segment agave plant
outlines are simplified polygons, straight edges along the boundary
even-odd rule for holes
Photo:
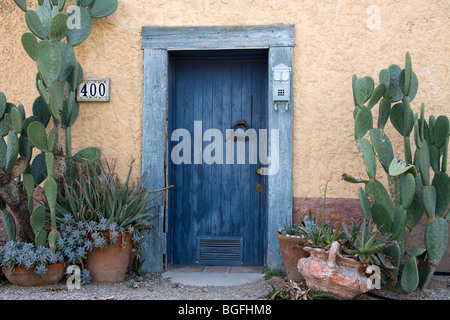
[[[341,230],[341,224],[336,228],[334,228],[332,221],[328,221],[327,223],[318,225],[316,222],[315,218],[313,218],[310,211],[310,214],[303,219],[301,226],[298,227],[300,234],[308,239],[308,245],[314,247],[321,247],[325,249],[328,249],[332,242],[337,241],[341,242],[343,234]]]
[[[144,187],[144,180],[146,175],[138,179],[134,185],[130,184],[130,179],[133,167],[133,163],[131,163],[125,182],[121,182],[116,173],[116,161],[109,162],[105,159],[94,162],[85,162],[81,165],[77,166],[75,175],[66,182],[65,189],[65,196],[58,197],[57,214],[60,222],[68,213],[73,215],[73,220],[78,221],[106,221],[107,226],[113,223],[120,228],[133,227],[135,230],[149,227],[149,222],[154,217],[147,212],[149,208],[148,204],[163,193],[167,189],[154,190],[150,190]],[[151,198],[152,193],[158,193]]]
[[[390,263],[388,258],[383,254],[383,250],[396,242],[391,239],[393,235],[386,233],[382,235],[378,230],[376,225],[372,228],[371,220],[365,219],[361,222],[355,221],[351,224],[350,232],[347,228],[344,223],[343,228],[344,232],[343,237],[344,239],[343,252],[354,257],[357,260],[367,265],[376,265],[385,270],[394,268],[394,266]]]

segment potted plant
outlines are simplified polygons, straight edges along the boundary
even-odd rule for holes
[[[60,251],[56,252],[47,247],[41,246],[36,246],[32,243],[28,243],[8,241],[4,247],[0,249],[0,263],[3,272],[8,281],[15,285],[24,286],[33,286],[51,284],[57,283],[61,281],[64,275],[65,262]]]
[[[165,189],[159,190],[150,190],[145,188],[140,178],[133,186],[130,181],[133,163],[131,163],[125,182],[120,181],[115,171],[116,161],[110,163],[105,159],[94,162],[86,162],[81,165],[77,165],[73,176],[66,185],[64,197],[60,196],[58,200],[57,211],[59,225],[62,235],[58,242],[58,246],[71,263],[80,264],[90,272],[91,277],[93,282],[119,282],[124,280],[132,251],[139,253],[145,244],[145,238],[148,234],[147,230],[152,230],[151,220],[156,218],[148,213],[150,202],[163,193]],[[158,192],[153,198],[150,194]]]
[[[317,223],[315,218],[313,218],[310,210],[308,215],[302,218],[300,223],[297,224],[286,221],[281,231],[277,230],[276,234],[278,239],[283,259],[285,269],[288,280],[299,281],[303,279],[303,278],[299,272],[297,266],[299,259],[304,258],[309,256],[309,253],[303,249],[306,246],[322,246],[330,245],[334,240],[339,238],[340,234],[339,231],[340,227],[334,229],[331,221],[325,222],[325,216],[324,216],[326,196],[328,180],[325,185],[324,197],[323,201],[321,222]]]
[[[339,239],[333,240],[331,244],[327,244],[322,247],[305,247],[304,250],[310,253],[310,257],[300,259],[298,265],[298,270],[306,280],[307,286],[313,290],[318,291],[330,292],[344,299],[351,299],[357,295],[372,289],[372,284],[371,279],[368,279],[365,274],[368,267],[372,270],[374,265],[381,268],[394,268],[382,253],[384,249],[393,243],[390,240],[390,235],[381,235],[376,228],[371,229],[371,222],[367,220],[358,227],[354,222],[350,233],[344,226],[344,231]]]
[[[306,238],[300,233],[299,224],[292,224],[287,221],[281,231],[277,230],[276,233],[281,251],[286,274],[288,280],[293,281],[299,281],[303,279],[301,275],[297,269],[297,264],[300,259],[309,255],[309,253],[303,250],[303,248],[307,242],[308,239]]]

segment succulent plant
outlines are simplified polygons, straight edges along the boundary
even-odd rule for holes
[[[8,241],[4,247],[0,249],[0,265],[11,268],[18,267],[24,267],[28,269],[33,268],[37,275],[44,275],[47,270],[46,266],[55,263],[63,262],[63,254],[59,251],[54,251],[44,246],[36,246],[31,243]]]
[[[368,180],[343,173],[343,179],[349,182],[364,184],[364,188],[358,187],[358,193],[361,209],[366,219],[372,218],[382,234],[390,234],[397,243],[385,249],[385,253],[393,259],[393,285],[399,284],[403,290],[410,292],[418,287],[425,288],[441,259],[447,245],[448,233],[447,221],[449,217],[447,210],[450,200],[450,178],[446,172],[449,134],[449,121],[447,116],[430,116],[428,124],[424,116],[424,105],[422,105],[419,118],[418,114],[413,115],[410,104],[416,95],[418,88],[418,78],[412,70],[411,55],[406,53],[404,70],[395,64],[379,73],[379,85],[374,89],[374,81],[369,77],[359,78],[354,74],[352,81],[355,108],[353,113],[355,121],[354,136],[365,163]],[[425,234],[425,247],[420,256],[408,254],[407,243],[410,232],[422,218],[424,211],[427,216],[427,224]],[[404,152],[404,159],[394,155],[393,147],[384,130],[388,120],[403,138]],[[377,159],[388,177],[388,187],[384,186],[376,177]],[[379,101],[379,107],[377,128],[373,123],[372,109]],[[401,275],[401,281],[398,282],[400,264],[406,253],[408,257]],[[414,129],[415,154],[413,159],[410,136]],[[364,137],[369,133],[370,139]]]
[[[344,232],[343,239],[343,252],[354,257],[357,260],[366,265],[376,265],[386,269],[392,269],[393,267],[388,258],[383,254],[383,250],[396,243],[391,240],[391,234],[387,233],[383,235],[379,232],[376,225],[372,226],[371,220],[364,219],[362,222],[354,221],[349,231],[344,223],[343,228]]]
[[[55,209],[57,191],[63,190],[64,174],[73,172],[74,162],[97,160],[101,154],[99,148],[91,147],[80,151],[72,157],[71,142],[71,129],[77,118],[79,110],[75,92],[83,77],[83,70],[75,55],[73,47],[85,41],[92,30],[92,19],[108,16],[116,10],[118,5],[117,0],[76,0],[76,6],[67,7],[67,13],[63,12],[66,4],[66,0],[37,0],[38,6],[33,10],[28,7],[26,0],[13,0],[24,13],[26,23],[30,31],[23,34],[21,40],[24,50],[37,65],[36,85],[39,95],[34,101],[31,116],[26,117],[24,107],[8,102],[4,94],[0,91],[0,135],[7,138],[0,139],[0,166],[3,170],[0,176],[2,182],[0,186],[2,196],[0,202],[0,207],[9,239],[40,244],[47,238],[53,250],[56,250],[56,241],[60,235],[56,228]],[[51,223],[49,233],[43,226],[43,211],[34,207],[33,194],[34,188],[44,182],[44,191],[49,206]],[[42,152],[32,159],[34,146]],[[62,130],[64,130],[65,151],[62,146]],[[54,126],[49,130],[47,128],[51,118]],[[7,204],[12,212],[5,211]]]

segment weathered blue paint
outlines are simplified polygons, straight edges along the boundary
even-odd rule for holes
[[[142,169],[150,168],[152,179],[147,182],[149,187],[158,188],[167,183],[167,141],[168,83],[168,50],[176,50],[269,48],[268,77],[268,97],[272,96],[271,69],[280,62],[292,67],[293,46],[295,46],[294,25],[276,25],[270,26],[197,27],[154,27],[150,26],[142,28],[142,47],[144,51],[144,85],[142,159]],[[291,219],[292,215],[292,95],[289,111],[280,110],[276,113],[270,98],[267,104],[268,122],[269,128],[280,128],[280,167],[277,175],[268,177],[267,220],[267,244],[266,261],[267,265],[273,268],[283,268],[280,251],[274,230],[280,229],[286,219]],[[143,256],[145,260],[143,270],[147,272],[160,272],[163,268],[163,261],[161,257],[160,242],[152,241]],[[166,254],[167,247],[165,241],[167,230],[167,203],[163,202],[156,208],[161,216],[155,226],[160,237],[163,241],[163,253]]]
[[[260,137],[252,137],[254,141],[238,142],[226,142],[226,129],[230,129],[237,120],[245,120],[249,127],[258,133],[260,129],[267,129],[267,51],[265,59],[255,59],[248,56],[223,60],[220,50],[216,52],[218,59],[211,57],[207,60],[196,60],[191,57],[177,58],[172,62],[173,76],[168,79],[173,85],[169,100],[169,138],[176,128],[188,129],[192,143],[190,144],[191,156],[187,159],[188,163],[175,164],[169,158],[169,184],[175,186],[169,193],[169,220],[168,263],[185,265],[200,264],[225,264],[263,266],[265,261],[266,217],[266,176],[257,175],[256,169],[261,166],[260,162],[249,164],[249,144],[256,143]],[[200,164],[195,163],[195,153],[202,155],[216,139],[223,147],[219,149],[223,152],[220,163],[207,164],[205,158],[201,159]],[[216,240],[209,243],[210,248],[220,243],[222,254],[217,253],[212,259],[210,254],[206,260],[200,256],[199,238]],[[240,239],[241,252],[240,259],[228,252],[227,239]],[[210,128],[217,129],[221,136],[205,142],[201,137]],[[236,144],[245,144],[245,164],[237,164],[238,150]],[[227,162],[225,153],[234,148],[234,164]],[[169,141],[169,150],[185,141]],[[200,141],[193,143],[193,138],[200,133]],[[256,190],[256,184],[264,185],[264,190]],[[194,128],[195,120],[202,125]],[[216,149],[215,156],[220,151]]]
[[[273,267],[282,268],[282,258],[277,237],[275,232],[282,227],[284,222],[292,220],[292,118],[292,95],[290,101],[287,112],[284,107],[278,108],[278,112],[274,112],[274,104],[269,101],[268,124],[269,128],[274,129],[279,129],[279,170],[277,174],[269,177],[268,186],[269,191],[268,196],[268,253],[268,265]],[[269,70],[280,63],[283,63],[292,69],[293,65],[293,47],[275,47],[269,49]],[[272,83],[273,74],[269,71],[269,83]],[[269,97],[272,97],[272,86],[269,86]],[[272,147],[269,144],[269,153]],[[291,88],[290,92],[292,92],[292,80],[291,83]]]
[[[142,171],[150,176],[145,182],[147,187],[154,189],[159,189],[166,186],[165,179],[165,167],[167,115],[167,96],[168,76],[167,63],[168,59],[166,50],[144,50],[144,79],[143,116],[142,159]],[[158,214],[158,217],[152,221],[160,237],[157,237],[153,234],[149,237],[148,250],[142,253],[142,260],[144,263],[142,269],[148,272],[160,272],[163,268],[163,262],[161,248],[165,249],[165,238],[163,235],[163,228],[165,216],[165,207],[164,198],[160,196],[151,203],[151,214]],[[162,246],[160,241],[163,241]]]
[[[292,47],[295,45],[295,38],[293,25],[263,25],[259,26],[248,26],[192,27],[168,27],[146,26],[142,27],[142,48],[177,50],[184,49],[223,49],[246,48]]]

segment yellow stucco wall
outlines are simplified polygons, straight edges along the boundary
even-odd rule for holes
[[[293,197],[319,197],[323,195],[325,181],[329,180],[328,197],[356,197],[357,186],[341,181],[341,174],[345,172],[365,177],[364,166],[356,148],[353,136],[353,101],[351,89],[351,77],[355,73],[359,76],[372,76],[378,84],[378,72],[393,63],[404,66],[404,52],[411,51],[414,70],[419,78],[419,92],[411,106],[416,113],[424,101],[427,115],[450,114],[450,94],[448,88],[450,81],[450,1],[423,0],[419,1],[291,0],[119,0],[118,10],[110,17],[95,20],[93,30],[87,41],[75,48],[75,52],[85,71],[85,77],[105,77],[111,79],[111,101],[107,103],[81,103],[80,115],[72,131],[74,151],[92,145],[100,146],[107,158],[119,158],[119,171],[124,174],[131,159],[138,159],[135,174],[140,171],[142,125],[143,55],[141,48],[141,27],[145,25],[170,26],[247,25],[272,24],[295,24],[296,44],[294,51],[293,90],[294,141],[293,146]],[[23,103],[28,113],[37,94],[34,83],[36,68],[34,63],[25,53],[20,42],[21,34],[28,30],[21,10],[10,0],[0,0],[0,88],[13,103]],[[380,25],[376,29],[375,13],[367,8],[379,9]],[[27,0],[29,7],[35,9],[37,0]],[[396,140],[395,145],[402,146],[402,140]],[[73,4],[75,0],[67,0],[67,5]]]

